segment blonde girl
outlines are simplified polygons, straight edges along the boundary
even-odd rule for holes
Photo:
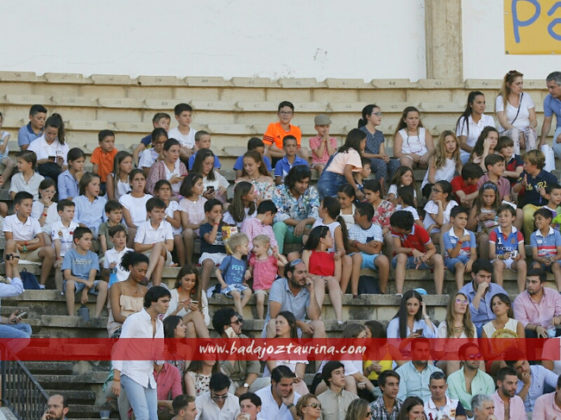
[[[429,159],[429,167],[424,177],[421,187],[422,192],[424,197],[428,198],[431,193],[431,187],[438,181],[443,180],[451,182],[456,173],[460,174],[462,167],[460,156],[460,144],[458,139],[452,131],[448,130],[444,130],[441,134],[436,145],[435,152]]]

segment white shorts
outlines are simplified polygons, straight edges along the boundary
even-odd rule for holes
[[[216,266],[220,265],[227,255],[223,253],[209,253],[205,252],[200,256],[199,260],[199,264],[202,264],[205,260],[209,259],[213,261]]]

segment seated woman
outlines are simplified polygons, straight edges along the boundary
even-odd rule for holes
[[[163,155],[163,159],[156,162],[150,170],[146,182],[146,191],[153,195],[155,185],[159,180],[164,179],[168,180],[172,186],[173,197],[177,197],[183,180],[188,173],[184,163],[180,159],[180,148],[181,146],[178,140],[171,138],[164,143],[162,155]]]
[[[255,392],[260,389],[270,385],[270,377],[264,377],[260,375],[261,369],[260,360],[225,360],[219,362],[221,371],[227,375],[231,381],[229,392],[239,396],[247,392]],[[212,321],[215,332],[219,334],[220,338],[249,338],[242,332],[243,318],[230,307],[220,309],[215,312]]]
[[[121,259],[121,267],[130,273],[128,279],[124,281],[114,283],[109,290],[109,317],[107,327],[109,338],[119,338],[122,324],[129,315],[141,311],[143,307],[144,297],[147,291],[147,283],[146,274],[148,267],[149,260],[145,255],[134,251],[129,251]]]
[[[199,173],[203,178],[203,196],[208,200],[216,198],[225,204],[227,197],[227,191],[229,184],[225,177],[220,174],[214,167],[215,163],[215,154],[209,149],[202,149],[197,152],[192,168],[192,172]]]
[[[182,267],[177,276],[174,288],[170,291],[171,297],[168,309],[163,319],[174,314],[181,317],[187,329],[186,336],[190,338],[208,338],[209,334],[207,326],[210,324],[210,317],[208,311],[208,304],[206,294],[202,292],[197,270],[193,267],[187,265]]]
[[[420,113],[417,108],[410,106],[405,108],[396,129],[394,136],[394,156],[399,159],[402,166],[426,168],[430,157],[434,151],[434,145],[432,136],[428,130],[423,125],[420,118]]]
[[[536,149],[536,143],[537,135],[536,131],[537,125],[537,121],[534,103],[530,95],[523,91],[523,74],[515,70],[510,70],[504,77],[500,93],[496,98],[495,109],[500,126],[499,131],[501,135],[505,135],[513,139],[514,143],[514,153],[520,155],[522,149],[531,150]],[[553,142],[554,147],[557,142]]]
[[[263,374],[264,377],[270,377],[270,374],[275,367],[282,365],[289,367],[295,374],[293,386],[294,391],[301,395],[305,395],[309,392],[305,381],[304,383],[306,366],[308,363],[308,359],[296,360],[280,360],[275,359],[271,360],[267,360]],[[296,323],[296,319],[292,313],[288,311],[281,311],[277,316],[275,322],[275,338],[296,339],[298,338],[298,333]]]
[[[209,391],[209,384],[212,375],[220,371],[218,363],[214,360],[207,360],[192,361],[188,368],[185,378],[185,387],[187,395],[195,397],[195,398]]]

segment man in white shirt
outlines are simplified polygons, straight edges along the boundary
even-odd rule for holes
[[[457,420],[466,420],[465,410],[459,400],[451,399],[446,395],[447,385],[445,376],[443,372],[435,372],[430,376],[429,385],[431,396],[424,404],[424,410],[426,415],[429,419],[434,418],[440,418],[444,415]]]
[[[260,397],[262,402],[262,412],[267,414],[268,419],[283,420],[294,420],[298,419],[295,405],[301,396],[293,390],[293,383],[295,375],[287,366],[281,365],[273,369],[271,373],[271,387],[262,388],[255,394]]]
[[[209,391],[198,396],[195,401],[198,413],[196,420],[235,420],[240,411],[239,402],[238,397],[233,394],[228,392],[231,383],[229,378],[224,373],[216,373],[211,376],[209,386]]]

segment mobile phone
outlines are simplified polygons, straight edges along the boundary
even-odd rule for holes
[[[191,303],[192,304],[196,304],[200,303],[196,300],[191,300],[190,304]]]
[[[48,156],[48,159],[52,161],[55,161],[56,160],[56,156]]]
[[[17,320],[18,319],[21,319],[28,314],[26,313],[28,312],[22,312],[16,315]]]
[[[213,192],[214,190],[214,186],[207,186],[207,192]]]
[[[415,333],[419,335],[422,335],[423,331],[423,329],[418,329],[414,331],[416,332]]]

